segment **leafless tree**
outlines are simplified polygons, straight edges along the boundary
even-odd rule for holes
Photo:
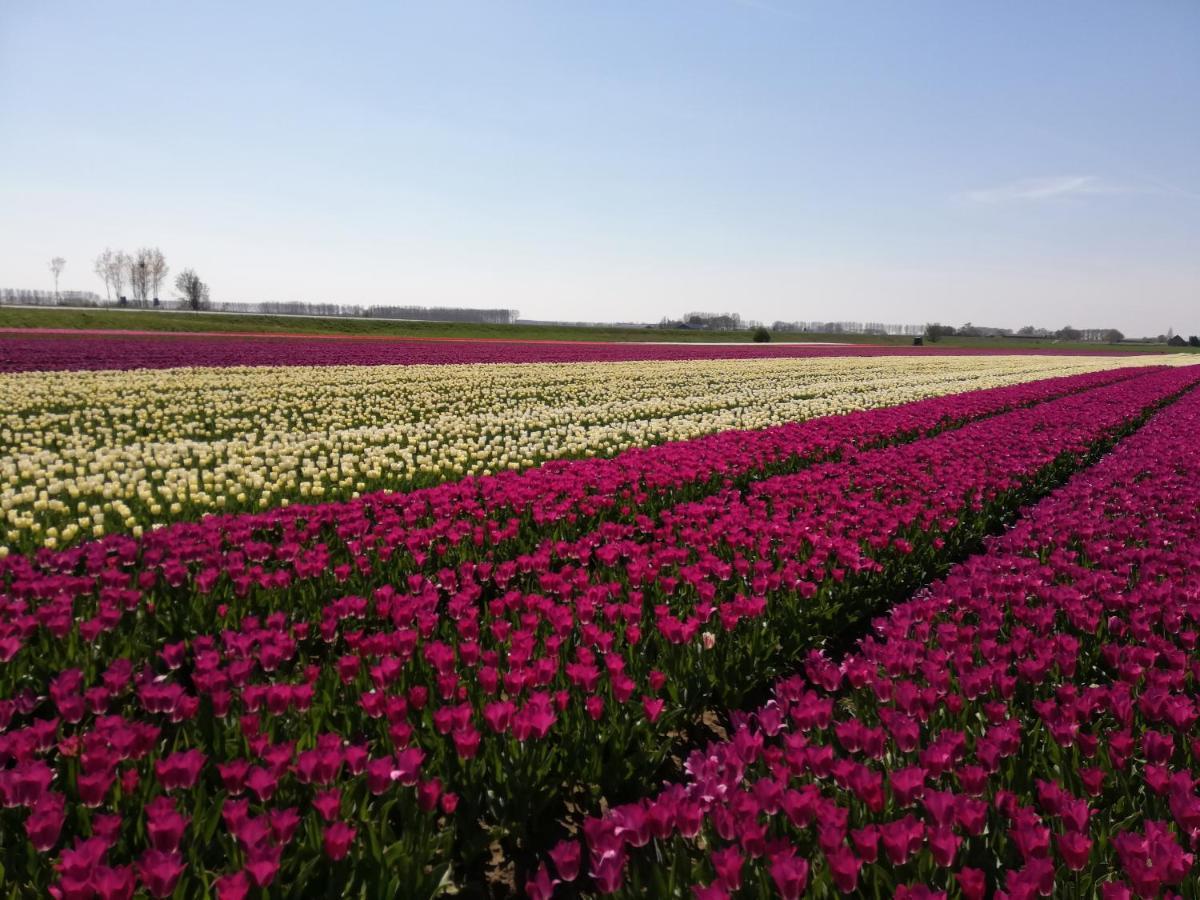
[[[184,269],[176,276],[175,285],[179,293],[179,297],[191,310],[199,310],[209,305],[210,297],[208,287],[192,269]]]
[[[108,271],[114,294],[120,299],[123,295],[125,284],[127,283],[131,261],[127,254],[122,251],[118,251],[110,256],[108,260]]]
[[[104,282],[106,289],[106,299],[111,301],[112,297],[111,291],[112,285],[112,273],[114,253],[110,248],[107,248],[97,256],[94,262],[94,273]]]
[[[141,251],[145,256],[147,267],[147,277],[152,296],[155,300],[159,297],[161,288],[169,270],[163,254],[158,247]]]
[[[56,256],[49,261],[49,268],[54,278],[55,288],[56,298],[59,293],[59,279],[66,265],[66,259]]]
[[[144,307],[148,305],[151,288],[150,276],[152,257],[152,251],[148,248],[141,248],[129,260],[129,276],[131,291],[134,301],[139,305]]]

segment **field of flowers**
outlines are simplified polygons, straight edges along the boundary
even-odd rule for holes
[[[220,368],[126,371],[32,372],[0,377],[0,546],[25,551],[121,532],[136,534],[166,522],[197,519],[204,513],[266,509],[285,503],[350,498],[381,489],[413,488],[471,475],[526,468],[549,459],[612,455],[626,449],[725,430],[753,428],[1063,374],[1154,363],[1149,359],[1001,356],[672,362],[555,365]]]
[[[1028,354],[1030,350],[981,350],[813,344],[713,344],[621,343],[578,341],[422,339],[373,338],[342,336],[201,335],[61,329],[32,334],[27,329],[6,333],[0,328],[0,373],[27,371],[239,366],[387,365],[554,363],[684,360],[857,357],[866,356]]]
[[[728,737],[688,756],[686,781],[645,800],[624,804],[584,823],[585,866],[578,839],[555,846],[531,883],[531,895],[545,897],[590,871],[600,892],[622,896],[756,896],[773,891],[784,897],[857,891],[870,896],[1144,897],[1197,896],[1200,825],[1200,689],[1200,445],[1192,437],[1200,426],[1200,395],[1195,390],[1026,515],[1012,530],[875,624],[874,633],[839,661],[812,650],[801,674],[781,679],[767,702],[750,714],[732,713]]]
[[[474,896],[822,896],[835,892],[958,896],[1194,892],[1193,849],[1200,831],[1195,696],[1200,456],[1189,439],[1200,419],[1200,369],[1108,359],[1000,356],[549,365],[36,372],[0,376],[7,549],[0,554],[0,887],[12,897]]]

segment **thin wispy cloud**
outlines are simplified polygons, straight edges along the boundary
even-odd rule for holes
[[[1092,175],[1062,175],[1049,177],[1026,178],[991,187],[966,191],[958,196],[969,202],[983,205],[1024,204],[1047,202],[1069,198],[1105,195],[1133,195],[1166,197],[1189,200],[1200,200],[1200,194],[1156,178],[1144,177],[1118,180]]]
[[[1200,193],[1180,187],[1177,185],[1158,178],[1147,177],[1145,181],[1149,186],[1146,192],[1160,194],[1165,196],[1176,197],[1191,200],[1200,200]]]
[[[1129,193],[1129,188],[1114,184],[1092,175],[1066,175],[1050,177],[1023,179],[988,188],[972,190],[965,193],[965,198],[975,203],[988,204],[1038,202],[1076,196]]]

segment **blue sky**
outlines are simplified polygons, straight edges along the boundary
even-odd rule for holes
[[[575,320],[652,320],[694,309],[739,311],[749,318],[1116,326],[1130,333],[1200,332],[1200,2],[786,2],[782,0],[641,0],[637,2],[221,3],[0,1],[0,286],[51,288],[47,259],[67,257],[63,287],[104,291],[89,262],[104,247],[160,246],[174,270],[190,265],[226,300],[289,299],[516,307],[527,317]]]

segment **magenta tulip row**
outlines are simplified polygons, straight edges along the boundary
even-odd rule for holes
[[[913,355],[1002,355],[1006,353],[1039,353],[1023,349],[1013,351],[805,344],[678,344],[473,340],[396,340],[283,336],[241,336],[131,335],[64,332],[37,336],[0,333],[0,372],[95,369],[171,368],[193,366],[267,366],[457,364],[461,363],[608,362],[650,360],[688,360]],[[1072,355],[1056,350],[1053,355]]]
[[[154,897],[209,888],[228,898],[269,886],[299,894],[316,872],[350,892],[432,894],[446,873],[457,883],[482,883],[489,848],[498,844],[511,859],[545,844],[568,805],[588,807],[651,781],[708,708],[751,691],[822,637],[935,574],[982,533],[1200,377],[1182,369],[1095,382],[1075,393],[992,415],[930,437],[851,453],[853,429],[832,446],[838,458],[775,477],[611,522],[568,540],[551,537],[514,551],[422,571],[358,532],[352,519],[330,522],[353,560],[342,578],[365,589],[332,597],[318,574],[334,565],[334,551],[317,542],[299,578],[242,587],[226,571],[203,583],[187,550],[171,568],[164,544],[141,548],[126,539],[2,564],[0,676],[0,856],[8,874],[65,897],[127,897],[138,884]],[[295,538],[276,526],[276,544],[244,534],[238,562],[297,561]],[[876,436],[910,435],[945,419],[867,415]],[[945,409],[997,410],[996,395]]]
[[[624,804],[585,824],[583,841],[567,840],[552,850],[529,884],[530,896],[565,895],[580,884],[621,896],[693,896],[706,900],[771,892],[787,898],[830,892],[917,897],[1195,897],[1200,878],[1195,856],[1200,835],[1200,590],[1200,392],[1194,391],[1159,414],[1107,458],[1031,509],[1015,528],[876,624],[874,634],[838,663],[814,651],[801,674],[778,682],[771,700],[750,715],[731,713],[729,736],[688,757],[686,780],[645,801]]]

